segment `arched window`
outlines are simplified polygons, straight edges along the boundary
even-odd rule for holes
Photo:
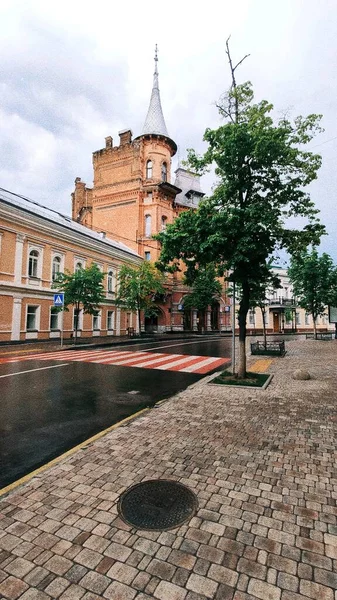
[[[167,221],[167,217],[166,216],[162,216],[161,219],[161,230],[164,231],[166,230]]]
[[[55,280],[60,272],[61,268],[61,258],[58,256],[54,256],[52,263],[52,281],[56,281]]]
[[[116,283],[115,274],[113,270],[109,270],[108,272],[107,281],[107,288],[109,293],[111,293],[115,292]]]
[[[150,237],[151,235],[151,215],[145,215],[145,235],[146,237]]]
[[[152,179],[153,165],[151,160],[148,160],[146,166],[146,179]]]
[[[167,166],[166,162],[164,162],[162,163],[161,172],[161,178],[163,182],[166,182],[167,180]]]
[[[75,272],[79,271],[79,270],[83,269],[83,264],[81,262],[77,262],[75,266]]]
[[[39,255],[38,251],[34,250],[31,250],[29,254],[29,258],[28,273],[29,277],[32,277],[37,278],[38,276],[38,263]]]

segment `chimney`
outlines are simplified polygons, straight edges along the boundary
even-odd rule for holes
[[[105,146],[108,150],[108,148],[112,148],[113,144],[113,138],[111,136],[107,136],[105,139],[105,145],[107,146]]]
[[[120,142],[120,146],[123,146],[131,143],[132,139],[132,132],[130,129],[126,129],[119,132]]]

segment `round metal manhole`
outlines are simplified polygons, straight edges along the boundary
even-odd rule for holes
[[[118,503],[118,512],[122,519],[128,524],[138,529],[155,530],[168,530],[179,526],[192,517],[198,509],[198,503],[196,495],[190,489],[177,481],[163,480],[148,480],[132,486],[125,491],[121,496]]]

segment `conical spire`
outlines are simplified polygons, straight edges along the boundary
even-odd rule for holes
[[[157,47],[156,43],[155,50],[155,68],[153,80],[153,85],[149,108],[147,114],[142,132],[142,135],[153,134],[162,135],[169,138],[166,126],[162,110],[159,88],[158,77],[158,70],[157,66],[158,60]]]

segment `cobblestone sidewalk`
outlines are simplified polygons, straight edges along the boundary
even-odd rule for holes
[[[200,382],[126,425],[115,430],[62,461],[3,498],[0,504],[0,597],[10,600],[47,600],[54,597],[64,600],[145,600],[155,598],[161,600],[337,600],[337,474],[336,451],[337,399],[336,342],[301,340],[287,343],[287,356],[274,360],[269,370],[275,376],[266,390],[237,389]],[[167,532],[148,532],[133,529],[122,522],[117,513],[117,501],[121,492],[133,483],[152,478],[172,478],[189,486],[198,495],[199,511],[187,524]],[[315,378],[302,382],[291,380],[291,372],[298,367],[307,368]]]

